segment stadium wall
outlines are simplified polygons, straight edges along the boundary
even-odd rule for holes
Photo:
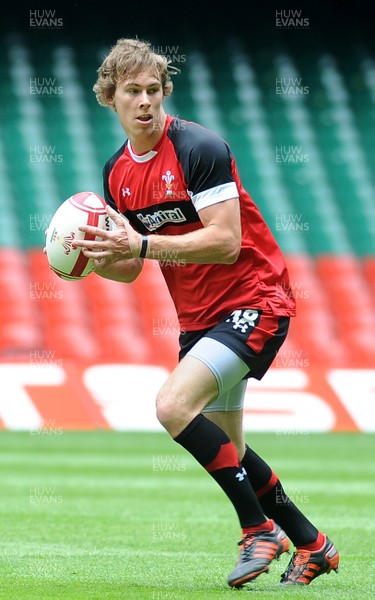
[[[108,363],[78,364],[74,362],[53,363],[47,364],[44,358],[44,364],[32,364],[24,362],[0,362],[0,376],[3,391],[0,403],[0,428],[12,430],[28,430],[33,435],[56,434],[66,429],[85,430],[101,429],[116,430],[138,430],[157,431],[162,429],[156,418],[154,406],[156,393],[168,374],[168,370],[163,367],[148,365]],[[302,435],[312,432],[362,431],[375,432],[374,390],[375,370],[367,369],[342,369],[296,368],[271,368],[263,382],[249,380],[245,401],[244,425],[245,431],[271,431],[281,435]]]

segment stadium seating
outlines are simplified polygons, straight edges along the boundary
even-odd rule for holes
[[[375,256],[367,256],[363,261],[363,270],[364,276],[370,289],[372,295],[373,303],[375,300]]]
[[[42,328],[44,333],[45,346],[52,351],[58,361],[67,358],[87,360],[96,360],[101,357],[101,350],[91,323],[92,318],[89,312],[87,298],[81,281],[71,282],[61,279],[50,269],[45,255],[38,249],[29,250],[29,269],[32,280]]]
[[[276,366],[321,365],[335,367],[369,367],[375,364],[375,259],[374,128],[371,119],[375,103],[375,62],[364,53],[348,64],[341,58],[316,49],[304,57],[283,48],[254,56],[244,44],[231,39],[208,52],[195,47],[175,81],[175,92],[167,102],[169,112],[202,123],[229,140],[244,184],[261,210],[285,254],[299,311]],[[92,275],[80,282],[65,282],[52,273],[42,252],[45,228],[58,205],[71,194],[85,189],[101,193],[101,169],[105,161],[123,142],[125,136],[114,114],[99,107],[91,90],[97,67],[106,49],[93,45],[34,45],[20,35],[6,38],[1,48],[6,59],[2,67],[4,118],[1,124],[0,141],[0,355],[79,360],[158,364],[170,367],[176,362],[178,349],[178,326],[175,312],[157,264],[147,260],[142,275],[132,285],[120,284]]]
[[[317,270],[328,297],[331,309],[336,316],[336,323],[338,336],[346,346],[350,354],[350,363],[354,367],[375,365],[375,314],[373,300],[366,280],[361,271],[361,265],[354,255],[338,257],[321,256],[316,259]]]
[[[307,255],[287,256],[287,261],[292,288],[297,304],[297,318],[292,320],[290,335],[299,351],[295,355],[297,359],[301,355],[305,360],[306,365],[323,365],[338,366],[349,363],[347,349],[342,339],[337,333],[335,314],[332,310],[332,305],[316,269],[315,261]]]
[[[133,287],[125,284],[121,284],[105,279],[94,274],[84,280],[83,285],[88,302],[87,309],[92,318],[92,323],[94,332],[104,358],[115,362],[120,361],[139,364],[152,362],[152,355],[149,343],[144,331],[144,324],[137,307],[137,297]]]
[[[3,248],[0,253],[0,341],[1,355],[16,358],[23,355],[30,359],[30,351],[43,347],[42,329],[39,319],[37,304],[32,297],[34,290],[28,271],[26,255],[19,249]]]

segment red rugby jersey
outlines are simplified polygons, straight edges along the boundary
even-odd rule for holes
[[[239,196],[241,211],[242,241],[239,259],[233,264],[179,264],[169,256],[159,263],[177,312],[181,328],[186,331],[210,328],[232,311],[239,308],[256,308],[280,316],[295,316],[295,302],[290,286],[286,265],[280,249],[256,205],[242,186],[233,156],[227,143],[213,132],[197,124],[168,115],[162,137],[153,149],[143,155],[135,155],[128,140],[106,164],[103,171],[105,200],[114,208],[119,210],[139,233],[148,234],[179,235],[204,227],[199,218],[199,209]]]

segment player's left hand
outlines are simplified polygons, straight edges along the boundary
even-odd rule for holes
[[[75,240],[74,245],[78,247],[82,247],[82,251],[86,257],[100,261],[104,259],[107,262],[114,262],[126,259],[138,258],[140,253],[142,239],[140,234],[135,231],[128,221],[109,206],[107,206],[106,211],[108,215],[115,224],[116,228],[108,231],[92,226],[81,226],[78,230],[100,238],[95,240]]]

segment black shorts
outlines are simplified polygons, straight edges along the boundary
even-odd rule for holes
[[[197,331],[188,331],[181,334],[179,339],[180,347],[179,359],[181,360],[201,338],[206,337],[214,339],[228,347],[240,357],[249,368],[249,372],[245,375],[244,379],[251,377],[260,380],[268,370],[287,336],[290,318],[285,316],[278,316],[263,312],[259,309],[250,309],[243,308],[232,311],[230,315],[224,318],[211,328]]]

